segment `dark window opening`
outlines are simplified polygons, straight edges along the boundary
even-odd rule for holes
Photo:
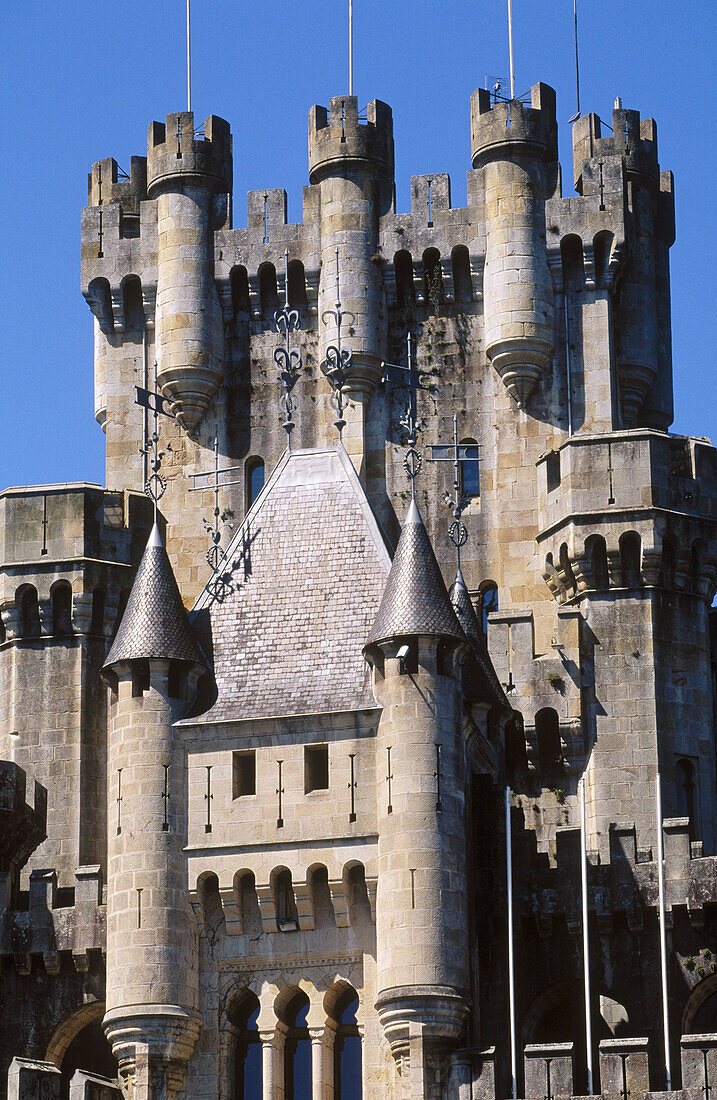
[[[638,532],[626,532],[621,537],[619,541],[622,581],[624,587],[638,587],[641,582],[641,540]]]
[[[481,618],[484,636],[487,637],[488,631],[488,618],[490,614],[497,612],[499,608],[498,591],[497,585],[493,582],[487,582],[481,588]]]
[[[291,1001],[285,1014],[285,1022],[288,1028],[284,1048],[284,1092],[285,1100],[312,1100],[311,1044],[307,1022],[307,1016],[310,1002],[304,993],[300,991]]]
[[[62,1076],[60,1084],[60,1100],[68,1100],[70,1093],[70,1081],[78,1069],[113,1081],[118,1075],[118,1066],[104,1033],[100,1019],[84,1027],[71,1042],[66,1051],[60,1066]]]
[[[406,250],[400,250],[393,257],[397,304],[399,308],[404,308],[413,303],[415,299],[413,276],[413,263],[411,254]]]
[[[256,754],[255,750],[233,752],[233,798],[256,795]]]
[[[251,309],[250,304],[249,285],[247,271],[244,266],[239,265],[232,268],[230,275],[230,285],[232,305],[234,316],[237,317],[242,314],[249,315]]]
[[[290,307],[303,311],[308,308],[305,273],[304,265],[301,260],[291,260],[288,266],[288,295]]]
[[[453,647],[452,644],[445,641],[440,641],[437,647],[436,656],[436,667],[437,675],[444,676],[451,675],[452,669],[451,655]]]
[[[70,585],[65,582],[60,582],[53,586],[51,593],[52,631],[54,637],[66,637],[72,635],[72,593]]]
[[[324,790],[329,788],[329,752],[328,745],[305,746],[304,758],[305,792],[309,793],[315,790]]]
[[[443,285],[441,264],[439,251],[434,248],[429,248],[423,254],[424,282],[424,292],[426,305],[432,306],[433,310],[437,312],[443,300]]]
[[[141,332],[145,326],[145,316],[142,298],[142,290],[140,278],[135,275],[128,275],[121,282],[124,313],[124,326],[126,332],[134,331]]]
[[[471,302],[473,296],[469,253],[467,247],[459,245],[453,248],[451,255],[452,271],[455,301],[459,303]]]
[[[298,929],[298,915],[293,888],[291,873],[288,869],[281,869],[274,877],[274,895],[277,919],[277,926],[279,931],[284,932],[294,931]]]
[[[460,491],[462,495],[469,497],[478,497],[480,493],[480,483],[479,450],[477,441],[471,438],[467,438],[460,441],[460,445],[465,448],[465,459],[459,464],[460,480]]]
[[[546,460],[547,491],[552,492],[561,485],[561,460],[560,451],[553,450],[548,453]]]
[[[273,263],[263,263],[259,268],[258,274],[260,303],[263,319],[268,323],[273,324],[275,314],[280,308],[277,285],[276,273]]]
[[[262,1047],[258,1029],[258,1017],[260,1010],[258,998],[251,992],[244,999],[232,1020],[237,1032],[235,1052],[235,1100],[258,1100],[262,1096],[263,1082]]]
[[[594,589],[605,589],[609,587],[609,574],[605,539],[601,535],[589,536],[586,546],[592,570],[592,581]]]
[[[362,1058],[361,1039],[356,1017],[359,1001],[355,991],[349,987],[341,996],[334,1011],[334,1019],[337,1025],[334,1043],[334,1100],[362,1100]]]
[[[554,708],[543,708],[535,714],[535,728],[539,761],[542,768],[553,768],[561,764],[563,760],[558,715]]]
[[[103,635],[104,631],[105,606],[106,600],[105,593],[102,588],[96,588],[93,592],[91,620],[90,625],[90,634],[95,635]]]
[[[264,485],[265,479],[265,465],[263,459],[255,457],[248,460],[246,464],[246,489],[247,511],[257,498]]]
[[[38,638],[41,634],[41,625],[40,621],[38,597],[36,589],[29,585],[22,593],[20,606],[21,616],[21,638]]]

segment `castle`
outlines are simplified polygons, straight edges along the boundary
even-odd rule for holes
[[[575,197],[562,197],[554,91],[537,83],[526,100],[473,93],[467,207],[453,208],[447,175],[413,177],[411,211],[395,211],[392,110],[345,95],[309,111],[309,172],[300,224],[287,224],[285,191],[250,192],[246,228],[234,228],[231,128],[215,115],[199,126],[189,111],[149,124],[147,151],[124,174],[111,157],[93,165],[82,223],[82,291],[93,314],[96,417],[106,435],[106,483],[11,487],[0,494],[0,1003],[0,1091],[8,1096],[180,1100],[488,1100],[515,1095],[550,1099],[596,1091],[610,1097],[717,1087],[717,816],[711,604],[717,584],[717,452],[707,440],[672,435],[669,249],[675,237],[672,174],[659,168],[656,123],[616,101],[610,126],[591,113],[573,123]]]

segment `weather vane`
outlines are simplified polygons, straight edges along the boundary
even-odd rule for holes
[[[340,297],[340,283],[339,250],[337,246],[336,251],[336,295],[335,308],[323,311],[322,320],[327,326],[332,319],[337,326],[337,339],[335,345],[329,345],[326,349],[326,357],[322,369],[332,385],[334,392],[331,399],[332,407],[337,411],[337,419],[335,423],[339,433],[339,438],[341,442],[343,429],[346,424],[344,413],[349,402],[345,390],[352,367],[352,348],[342,348],[341,339],[341,325],[347,318],[350,324],[355,323],[355,314],[342,309]]]
[[[171,415],[166,408],[166,400],[159,392],[157,388],[157,364],[155,360],[154,367],[154,392],[135,386],[136,393],[135,402],[153,412],[154,422],[154,428],[145,445],[139,448],[139,453],[148,456],[151,472],[144,483],[144,492],[153,501],[154,513],[154,521],[157,521],[158,502],[165,493],[167,485],[166,479],[161,472],[161,466],[166,451],[159,449],[159,428],[158,421],[160,413],[164,415]]]
[[[460,571],[460,552],[468,537],[467,529],[461,518],[471,498],[471,494],[466,494],[462,488],[462,473],[468,465],[479,464],[478,443],[459,443],[458,438],[457,413],[453,415],[453,444],[437,444],[429,445],[429,461],[453,461],[454,472],[453,495],[446,491],[442,494],[442,498],[451,511],[453,519],[448,528],[449,537],[456,549],[457,565]]]
[[[419,388],[424,388],[424,376],[413,364],[411,331],[409,330],[406,337],[407,347],[407,366],[382,362],[383,375],[382,382],[390,382],[398,386],[407,388],[409,394],[408,405],[398,423],[403,428],[408,446],[404,460],[404,467],[411,482],[412,496],[415,497],[415,479],[422,467],[422,455],[416,447],[418,434],[426,426],[423,418],[417,418],[416,396]]]
[[[290,334],[300,328],[299,310],[295,308],[290,308],[289,297],[288,249],[285,253],[285,303],[283,309],[275,312],[274,317],[277,332],[284,333],[285,346],[276,348],[274,352],[276,367],[283,390],[280,405],[286,417],[283,426],[287,434],[288,448],[291,449],[291,433],[295,425],[292,415],[296,406],[292,392],[300,376],[302,361],[301,348],[291,348]]]

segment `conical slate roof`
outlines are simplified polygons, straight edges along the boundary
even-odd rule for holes
[[[149,538],[117,633],[105,663],[104,668],[133,659],[154,658],[182,660],[203,666],[205,663],[193,638],[174,574],[158,527],[155,523]]]
[[[476,701],[492,702],[502,708],[511,709],[492,663],[478,619],[460,568],[459,567],[449,593],[451,603],[458,619],[470,643],[469,655],[464,668],[464,682],[468,696]]]
[[[369,645],[392,637],[419,634],[449,637],[464,641],[465,636],[451,603],[425,527],[416,503],[411,500],[377,616],[366,644]]]

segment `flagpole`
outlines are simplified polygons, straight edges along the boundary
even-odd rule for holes
[[[516,1043],[515,998],[514,945],[513,912],[512,859],[512,841],[510,791],[510,786],[505,786],[505,818],[506,852],[507,894],[508,922],[508,962],[509,996],[510,1038],[511,1068],[511,1097],[516,1100],[517,1095],[517,1066]]]
[[[190,20],[190,0],[186,0],[186,41],[187,63],[187,111],[191,113],[191,36],[190,31],[191,27]]]
[[[661,783],[659,769],[656,775],[656,806],[659,914],[660,948],[662,996],[664,1050],[666,1078],[666,1088],[668,1092],[672,1090],[671,1079],[670,1045],[667,979],[666,922],[665,910],[663,829]]]
[[[514,76],[513,53],[512,17],[512,0],[508,0],[508,24],[509,46],[510,85],[510,95],[511,101],[514,97]]]
[[[580,823],[581,847],[581,879],[584,987],[587,1065],[587,1095],[593,1095],[593,1078],[591,1006],[590,966],[589,945],[588,920],[587,848],[585,790],[585,781],[583,777],[579,783]]]
[[[353,0],[349,0],[349,95],[353,96]]]
[[[579,74],[578,34],[578,23],[577,0],[573,0],[574,10],[574,32],[575,54],[576,95],[576,118],[580,116],[580,97]]]

